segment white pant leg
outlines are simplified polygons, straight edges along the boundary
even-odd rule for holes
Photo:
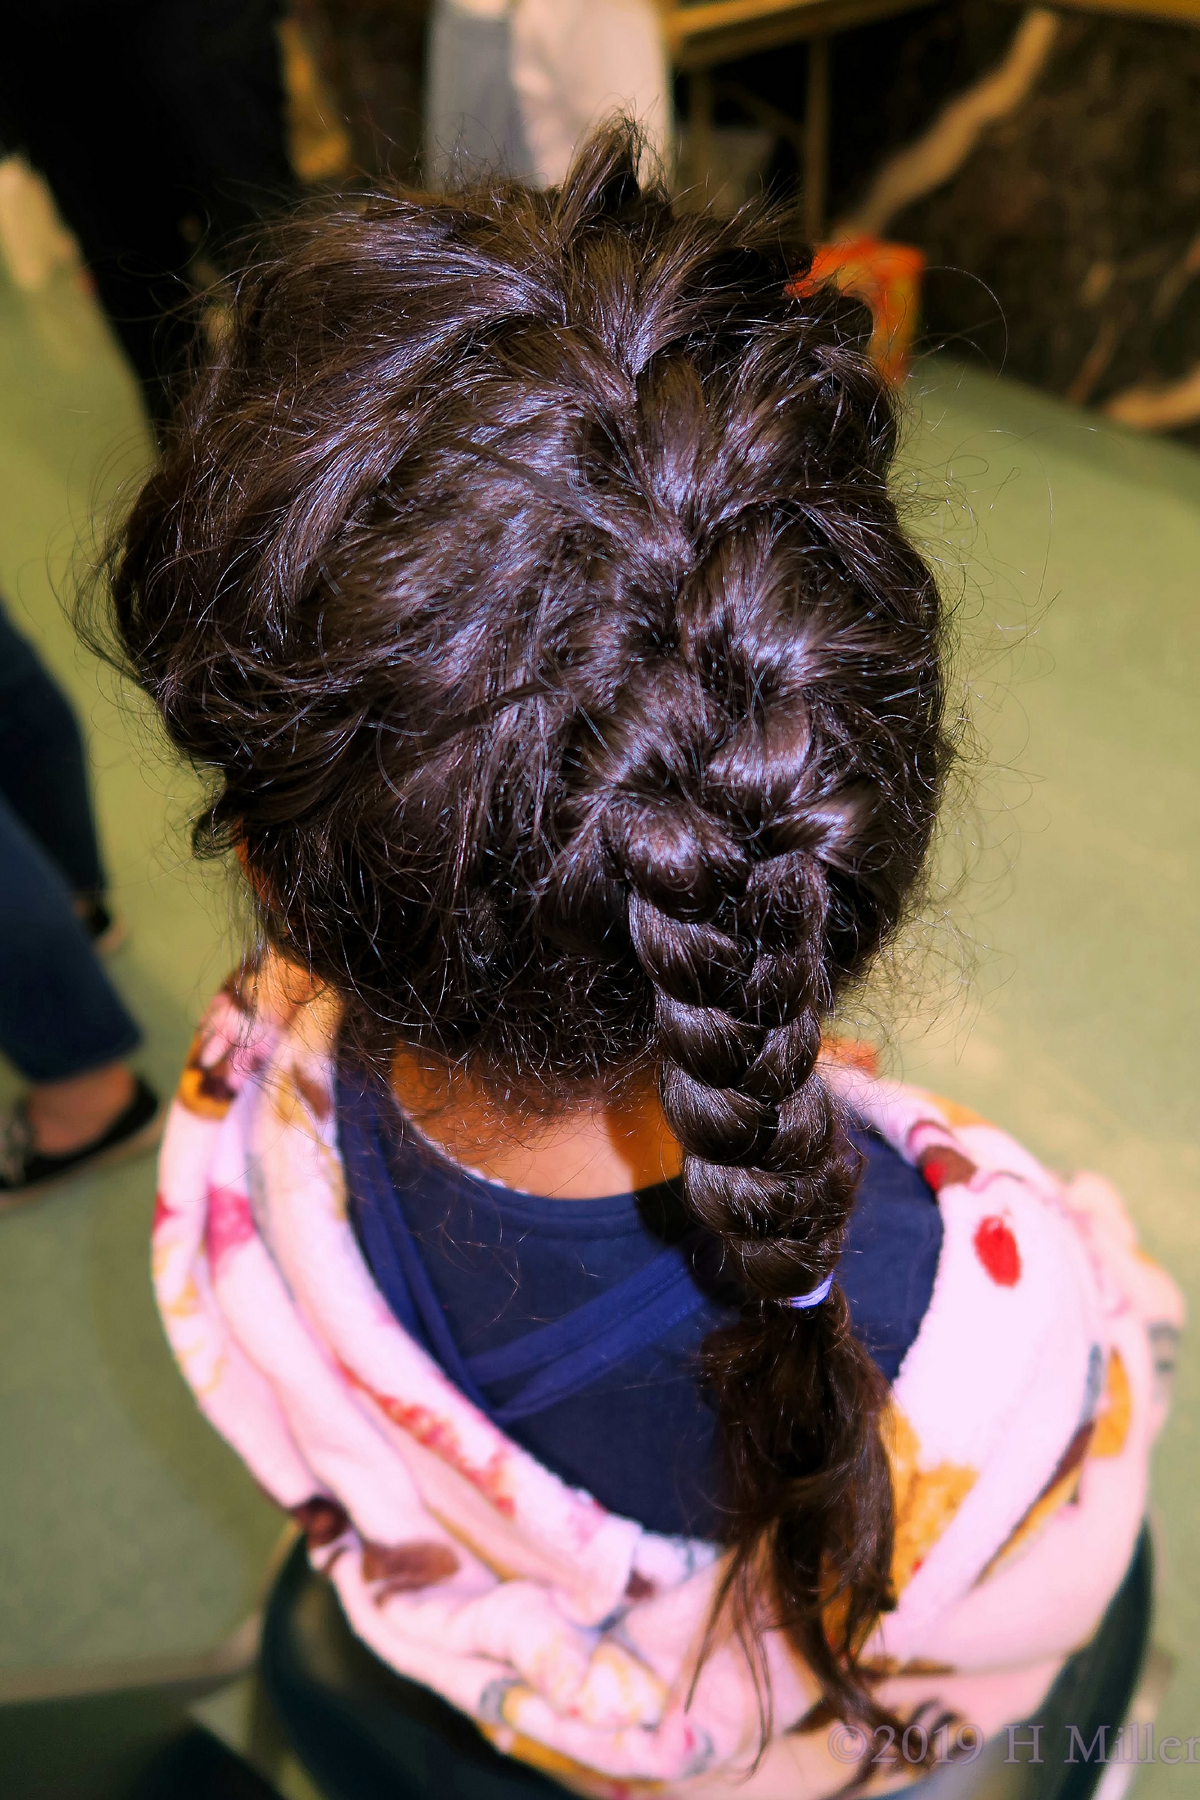
[[[491,172],[527,179],[536,175],[526,138],[521,109],[512,81],[512,10],[509,0],[435,0],[430,23],[425,99],[426,180],[437,189]]]
[[[576,146],[590,127],[618,111],[632,115],[645,130],[650,153],[667,168],[671,152],[669,75],[658,13],[652,0],[515,0],[512,11],[512,74],[536,177],[544,185],[556,185],[565,175]]]

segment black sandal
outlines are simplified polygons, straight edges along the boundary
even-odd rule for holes
[[[0,1134],[0,1206],[18,1201],[34,1190],[41,1191],[59,1179],[132,1156],[153,1146],[161,1135],[163,1116],[158,1096],[140,1076],[136,1076],[134,1094],[128,1105],[104,1132],[83,1146],[61,1155],[48,1155],[36,1149],[25,1103],[18,1102]]]

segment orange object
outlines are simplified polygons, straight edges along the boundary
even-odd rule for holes
[[[916,247],[882,241],[868,235],[816,247],[809,274],[793,285],[792,291],[803,296],[827,281],[865,301],[874,317],[869,352],[886,379],[898,385],[908,373],[920,310],[921,281],[928,259]]]

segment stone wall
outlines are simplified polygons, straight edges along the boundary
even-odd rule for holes
[[[1012,115],[988,127],[952,179],[892,217],[888,233],[921,246],[932,262],[925,309],[926,328],[937,338],[969,342],[998,366],[1082,404],[1120,406],[1129,390],[1167,387],[1200,366],[1200,28],[1065,13],[1041,76]],[[967,0],[961,11],[962,36],[994,46],[996,7],[985,0]]]
[[[834,232],[864,228],[921,246],[931,263],[925,301],[925,340],[1143,426],[1191,429],[1200,442],[1200,28],[1076,12],[1030,14],[999,0],[952,0],[837,36],[833,47],[830,215]],[[1031,23],[1040,43],[1012,83],[1018,102],[978,132],[966,153],[919,197],[897,208],[872,206],[890,169],[916,152],[1011,64],[1014,44]],[[798,45],[713,72],[724,123],[762,121],[761,101],[797,124],[802,116],[806,51]],[[764,164],[765,181],[785,202],[799,178],[794,136],[782,122],[774,156]]]

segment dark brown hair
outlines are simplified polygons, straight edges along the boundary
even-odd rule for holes
[[[244,847],[272,941],[344,996],[347,1037],[383,1062],[398,1043],[422,1046],[549,1106],[656,1071],[667,1121],[683,1148],[685,1204],[717,1236],[744,1300],[740,1322],[708,1341],[705,1362],[722,1417],[733,1584],[762,1593],[750,1616],[783,1624],[842,1716],[875,1718],[857,1651],[890,1595],[891,1487],[877,1423],[887,1387],[853,1333],[841,1291],[811,1311],[786,1306],[835,1268],[859,1173],[839,1111],[816,1067],[823,1019],[897,926],[928,846],[946,759],[936,585],[899,525],[887,478],[897,436],[893,402],[864,354],[862,319],[831,294],[788,291],[805,258],[785,255],[769,216],[680,214],[658,188],[638,186],[636,140],[614,127],[583,149],[562,189],[545,195],[501,184],[442,200],[386,196],[287,227],[275,254],[243,280],[228,334],[201,375],[111,562],[115,615],[125,649],[178,747],[218,779],[200,838]]]

